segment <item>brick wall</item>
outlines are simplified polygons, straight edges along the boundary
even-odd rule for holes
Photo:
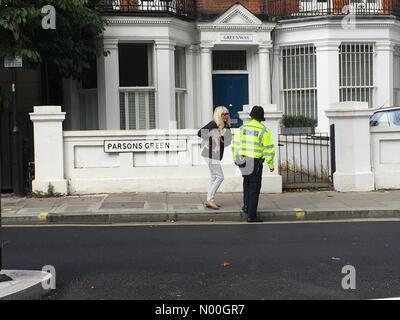
[[[266,0],[197,0],[197,8],[200,13],[221,13],[225,11],[234,4],[239,3],[241,4],[254,14],[258,14],[262,13],[260,9],[261,4],[265,2],[265,6],[267,2]]]

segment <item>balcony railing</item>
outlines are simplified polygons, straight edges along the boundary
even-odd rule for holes
[[[349,14],[360,15],[389,15],[400,16],[400,0],[271,0],[267,8],[269,16],[281,18],[287,18],[308,17],[334,15],[345,15]]]
[[[124,15],[151,15],[155,16],[162,15],[171,15],[189,19],[195,19],[195,0],[106,0],[106,4],[103,10],[104,14],[110,14],[115,15],[119,14]]]

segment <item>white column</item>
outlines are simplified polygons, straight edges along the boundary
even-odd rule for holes
[[[51,184],[54,188],[54,191],[63,194],[67,194],[67,182],[64,176],[63,132],[62,123],[65,119],[65,112],[61,112],[61,106],[34,106],[34,113],[30,113],[30,118],[33,122],[34,138],[34,151],[35,173],[35,178],[32,183],[32,187],[33,191],[41,191],[47,193]]]
[[[263,124],[270,130],[275,146],[275,157],[274,172],[270,172],[268,166],[264,165],[263,179],[261,192],[266,193],[282,193],[282,176],[278,174],[279,160],[279,148],[278,144],[279,138],[280,122],[283,114],[282,111],[279,111],[277,105],[273,104],[269,104],[264,106],[264,116],[266,120]],[[250,113],[253,106],[245,105],[242,112],[239,112],[239,116],[241,120],[245,123],[250,120],[249,112]]]
[[[267,45],[260,45],[258,49],[259,63],[259,95],[258,93],[259,100],[259,104],[266,105],[271,104],[271,89],[270,58],[270,50],[273,46],[269,44]]]
[[[273,104],[277,104],[280,110],[284,109],[283,108],[283,102],[281,102],[280,89],[281,91],[281,81],[283,81],[279,78],[281,77],[280,72],[281,64],[280,55],[280,51],[279,46],[278,48],[274,48],[273,61],[271,73],[272,73],[272,83],[271,87],[272,87],[271,99]]]
[[[168,41],[156,41],[156,68],[157,82],[156,87],[158,106],[158,125],[160,129],[170,129],[170,124],[176,123],[175,92],[175,60],[174,56],[175,48],[175,44]]]
[[[203,125],[208,122],[211,121],[213,113],[213,104],[212,71],[212,52],[213,44],[209,43],[202,43],[200,47],[201,49],[201,86],[200,91],[201,97],[202,121]]]
[[[317,93],[318,117],[318,124],[317,131],[322,132],[329,132],[329,121],[324,112],[329,108],[331,104],[339,102],[339,48],[340,42],[334,42],[326,41],[326,42],[315,43],[316,49]]]
[[[369,191],[374,190],[374,176],[371,170],[371,158],[370,137],[369,118],[373,111],[368,108],[368,104],[364,102],[342,102],[334,105],[326,112],[331,124],[335,124],[335,149],[336,171],[333,175],[334,189],[341,192],[362,191]]]
[[[374,78],[374,83],[377,88],[376,94],[375,103],[374,107],[390,106],[393,105],[393,81],[394,55],[394,44],[388,41],[386,42],[377,42],[375,49],[376,53]]]
[[[97,66],[98,74],[98,88],[99,120],[99,130],[120,130],[120,116],[119,85],[119,67],[118,44],[118,40],[114,39],[104,39],[104,50],[108,52],[107,56],[99,56]]]
[[[200,124],[198,124],[199,116],[197,112],[198,108],[197,103],[198,89],[197,76],[197,57],[199,49],[198,46],[192,45],[187,49],[186,59],[187,73],[187,100],[186,111],[187,109],[186,120],[187,128],[198,128]]]

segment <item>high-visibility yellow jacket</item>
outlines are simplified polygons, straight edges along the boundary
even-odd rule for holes
[[[264,160],[268,165],[271,171],[274,169],[275,148],[273,139],[269,129],[266,128],[264,124],[254,119],[253,119],[240,127],[239,131],[235,133],[232,145],[232,151],[234,159],[236,159],[241,156],[246,156],[252,158],[264,158]]]

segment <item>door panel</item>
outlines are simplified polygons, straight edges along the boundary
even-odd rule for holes
[[[249,102],[248,74],[219,74],[217,75],[213,75],[213,100],[214,108],[218,106],[224,106],[228,108],[230,112],[231,118],[231,123],[234,128],[242,126],[242,122],[239,118],[238,112],[243,110],[243,105],[249,104]]]

